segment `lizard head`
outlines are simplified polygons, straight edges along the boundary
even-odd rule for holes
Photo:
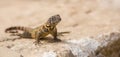
[[[48,26],[56,26],[61,20],[61,18],[59,14],[57,14],[55,15],[50,17],[47,22]]]

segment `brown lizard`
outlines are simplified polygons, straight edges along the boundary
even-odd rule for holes
[[[57,14],[55,15],[50,17],[46,23],[40,26],[33,29],[32,28],[22,27],[18,26],[10,27],[5,30],[6,33],[17,33],[18,31],[16,30],[20,30],[25,32],[22,34],[18,34],[18,36],[22,37],[30,37],[36,39],[35,44],[39,44],[40,41],[38,40],[45,37],[49,34],[51,34],[54,38],[55,41],[61,41],[61,40],[57,38],[57,30],[56,26],[61,20],[61,18],[59,14]],[[26,36],[26,35],[27,35],[28,36]]]

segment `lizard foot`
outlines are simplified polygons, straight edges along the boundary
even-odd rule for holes
[[[55,40],[54,38],[54,42],[61,42],[62,40],[56,38]]]
[[[32,43],[36,44],[34,45],[41,45],[43,43],[36,41]]]

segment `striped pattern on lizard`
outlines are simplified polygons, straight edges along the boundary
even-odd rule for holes
[[[40,39],[45,37],[49,34],[51,34],[53,37],[55,41],[61,41],[61,40],[57,38],[57,30],[56,26],[61,20],[61,18],[59,14],[57,14],[55,15],[50,17],[47,21],[47,22],[40,26],[32,29],[33,28],[24,27],[18,26],[10,27],[5,30],[6,33],[18,33],[17,35],[24,38],[25,37],[30,37],[36,39],[35,44],[39,44],[40,42],[39,38]],[[24,33],[23,34],[19,34],[18,32],[18,30],[24,31]]]

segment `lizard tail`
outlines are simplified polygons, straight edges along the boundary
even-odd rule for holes
[[[5,30],[6,33],[17,33],[19,31],[17,30],[24,31],[29,31],[31,28],[20,26],[12,26],[14,27],[10,27]]]

